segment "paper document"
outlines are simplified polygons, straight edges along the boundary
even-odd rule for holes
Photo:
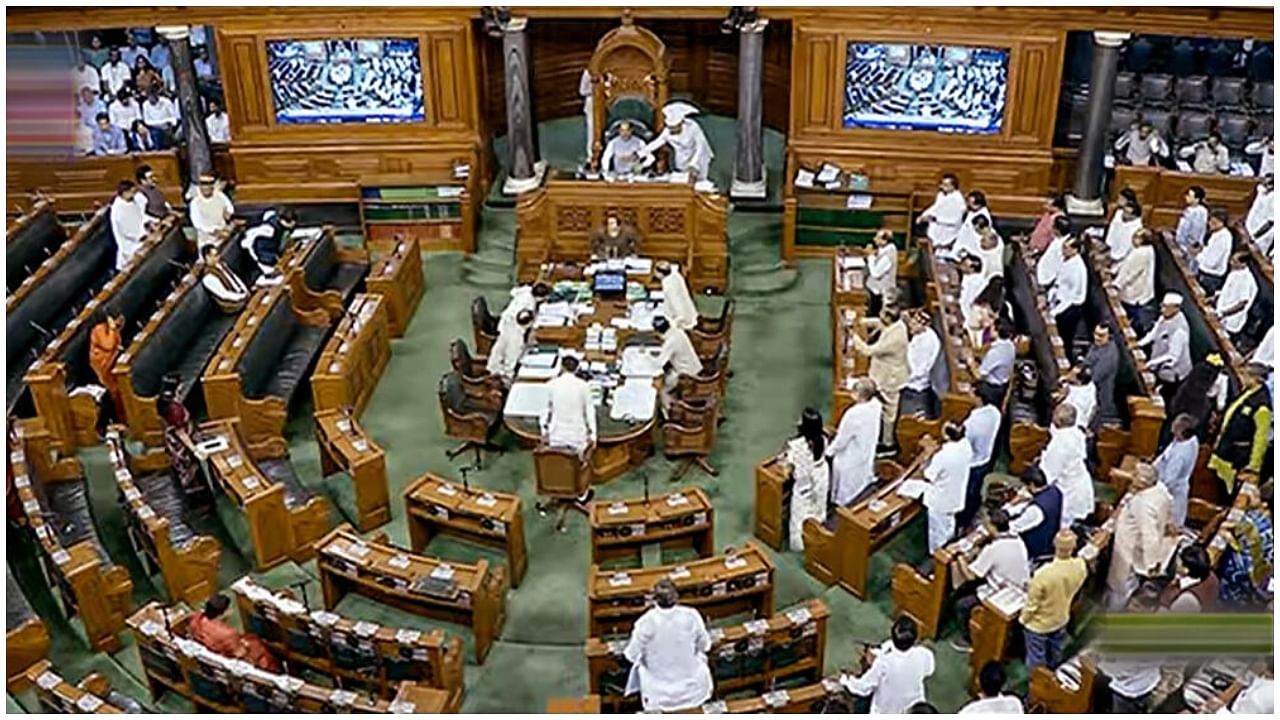
[[[830,163],[824,163],[816,177],[817,181],[825,184],[836,180],[840,173],[840,168]]]
[[[873,196],[862,194],[854,194],[849,196],[846,201],[846,208],[858,210],[866,210],[871,208],[873,203]]]
[[[902,482],[897,491],[898,496],[914,499],[919,499],[923,494],[929,485],[926,482],[915,479],[907,479]]]
[[[622,355],[621,373],[627,377],[652,378],[662,374],[662,368],[657,359],[650,352],[648,348],[632,346],[624,348]]]
[[[1026,594],[1020,589],[1013,586],[1005,586],[983,599],[1006,616],[1014,616],[1020,613],[1026,602]]]
[[[801,168],[796,172],[795,185],[802,188],[814,188],[814,183],[815,175],[812,171]]]
[[[656,390],[650,382],[637,382],[629,380],[614,391],[613,402],[610,412],[611,419],[619,421],[627,420],[638,422],[645,422],[652,418],[655,410],[657,396]]]
[[[504,415],[511,417],[518,417],[539,418],[547,405],[549,391],[544,383],[535,383],[515,382],[511,388],[504,409]]]

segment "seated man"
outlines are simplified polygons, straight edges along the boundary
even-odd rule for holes
[[[223,312],[233,315],[243,309],[250,293],[243,280],[221,261],[215,245],[204,245],[200,250],[200,258],[207,269],[201,278],[201,284],[212,297]]]
[[[269,285],[282,283],[283,279],[276,266],[292,231],[296,224],[296,216],[292,208],[281,211],[273,209],[265,212],[260,223],[246,232],[240,242],[254,260],[262,274],[257,283],[259,285]]]
[[[624,120],[617,125],[617,134],[609,140],[603,152],[601,160],[601,168],[606,177],[632,175],[638,168],[645,144],[642,139],[634,135],[632,123]]]
[[[981,604],[981,597],[988,592],[1010,585],[1025,589],[1030,581],[1030,565],[1026,546],[1020,537],[1010,530],[1010,520],[1004,509],[997,509],[989,513],[987,520],[987,529],[992,535],[992,540],[984,546],[971,564],[963,553],[957,557],[955,567],[958,577],[968,584],[969,589],[958,595],[955,601],[956,613],[960,621],[962,632],[962,639],[952,641],[953,647],[962,652],[969,651],[970,637],[969,618],[974,608]]]
[[[653,324],[654,329],[662,338],[662,346],[652,350],[653,355],[664,369],[664,375],[661,393],[662,406],[665,413],[669,409],[674,399],[674,394],[681,375],[695,376],[702,372],[702,364],[685,331],[679,327],[675,327],[664,317],[659,316],[654,319]]]
[[[279,672],[279,664],[262,642],[253,635],[240,633],[221,619],[231,604],[226,595],[216,594],[206,602],[203,611],[192,616],[190,624],[191,639],[203,645],[210,650],[221,655],[246,661],[262,671]]]
[[[189,214],[192,225],[196,232],[197,246],[201,248],[215,244],[225,236],[230,222],[234,215],[234,206],[223,191],[224,183],[215,179],[212,174],[202,174],[198,181],[198,190],[188,193]]]
[[[606,214],[604,229],[592,231],[590,240],[592,258],[610,259],[630,257],[636,255],[639,242],[638,236],[631,226],[622,224],[616,213],[610,212]]]

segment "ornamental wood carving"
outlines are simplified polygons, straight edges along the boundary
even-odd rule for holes
[[[591,79],[593,124],[595,136],[592,145],[591,168],[598,169],[607,130],[605,124],[609,108],[621,99],[637,99],[647,103],[654,109],[653,130],[655,134],[662,131],[662,118],[658,110],[666,104],[668,97],[668,76],[670,64],[665,45],[655,34],[648,30],[634,25],[628,15],[624,15],[621,25],[602,37],[595,50],[588,65],[588,72]]]

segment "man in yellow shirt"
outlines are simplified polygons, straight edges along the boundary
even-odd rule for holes
[[[1054,537],[1055,558],[1050,562],[1038,569],[1031,578],[1026,603],[1020,616],[1025,638],[1027,669],[1045,665],[1051,670],[1056,669],[1061,659],[1062,650],[1065,644],[1073,599],[1089,573],[1084,559],[1074,556],[1078,537],[1069,529],[1062,529]]]

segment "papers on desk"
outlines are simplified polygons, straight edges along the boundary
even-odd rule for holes
[[[536,369],[553,369],[557,367],[559,355],[558,350],[554,348],[536,347],[532,347],[524,351],[519,361],[521,366]]]
[[[623,349],[622,355],[621,372],[623,376],[630,378],[653,378],[662,374],[662,368],[657,359],[650,352],[648,348],[630,346]]]
[[[637,331],[648,332],[653,331],[653,319],[661,313],[665,316],[665,304],[657,302],[639,302],[630,304],[628,317],[626,321],[629,326]]]
[[[983,590],[990,586],[984,585],[979,588],[979,598],[990,604],[1007,617],[1016,616],[1023,608],[1027,599],[1026,594],[1020,588],[1013,586],[1006,586],[994,591],[987,589],[985,598]]]
[[[839,177],[841,171],[839,167],[830,163],[824,163],[820,169],[816,176],[816,180],[821,183],[826,184],[833,182]]]
[[[836,259],[837,266],[840,270],[863,269],[867,268],[867,262],[865,257],[861,255],[838,255]]]
[[[544,383],[537,383],[515,382],[510,391],[504,409],[504,415],[509,417],[540,418],[547,405],[548,399],[548,391]]]
[[[319,226],[313,226],[315,227],[295,228],[289,236],[293,241],[303,243],[318,239],[323,234],[323,227]]]
[[[897,490],[897,494],[902,497],[913,499],[919,499],[924,493],[928,486],[926,482],[916,479],[906,479],[901,484]]]
[[[856,210],[867,210],[872,207],[873,199],[872,195],[858,194],[851,194],[846,201],[846,208]]]
[[[804,168],[798,168],[795,180],[795,185],[798,187],[810,189],[814,187],[815,173]]]
[[[534,323],[534,327],[563,327],[571,325],[576,321],[576,314],[573,310],[574,306],[567,302],[545,302],[539,308]]]
[[[673,172],[668,175],[668,181],[672,184],[689,184],[690,180],[690,174],[687,172]]]
[[[657,396],[656,391],[651,382],[628,380],[614,391],[612,406],[610,412],[610,418],[617,421],[646,422],[652,418],[655,410]]]
[[[597,324],[593,324],[587,328],[584,348],[587,352],[598,351],[613,352],[617,347],[617,328],[611,326],[607,327]]]
[[[694,190],[700,192],[709,192],[713,193],[717,191],[715,184],[709,180],[700,180],[694,183]]]
[[[651,273],[653,268],[653,259],[645,257],[629,257],[624,260],[626,273],[630,275],[645,275]]]

